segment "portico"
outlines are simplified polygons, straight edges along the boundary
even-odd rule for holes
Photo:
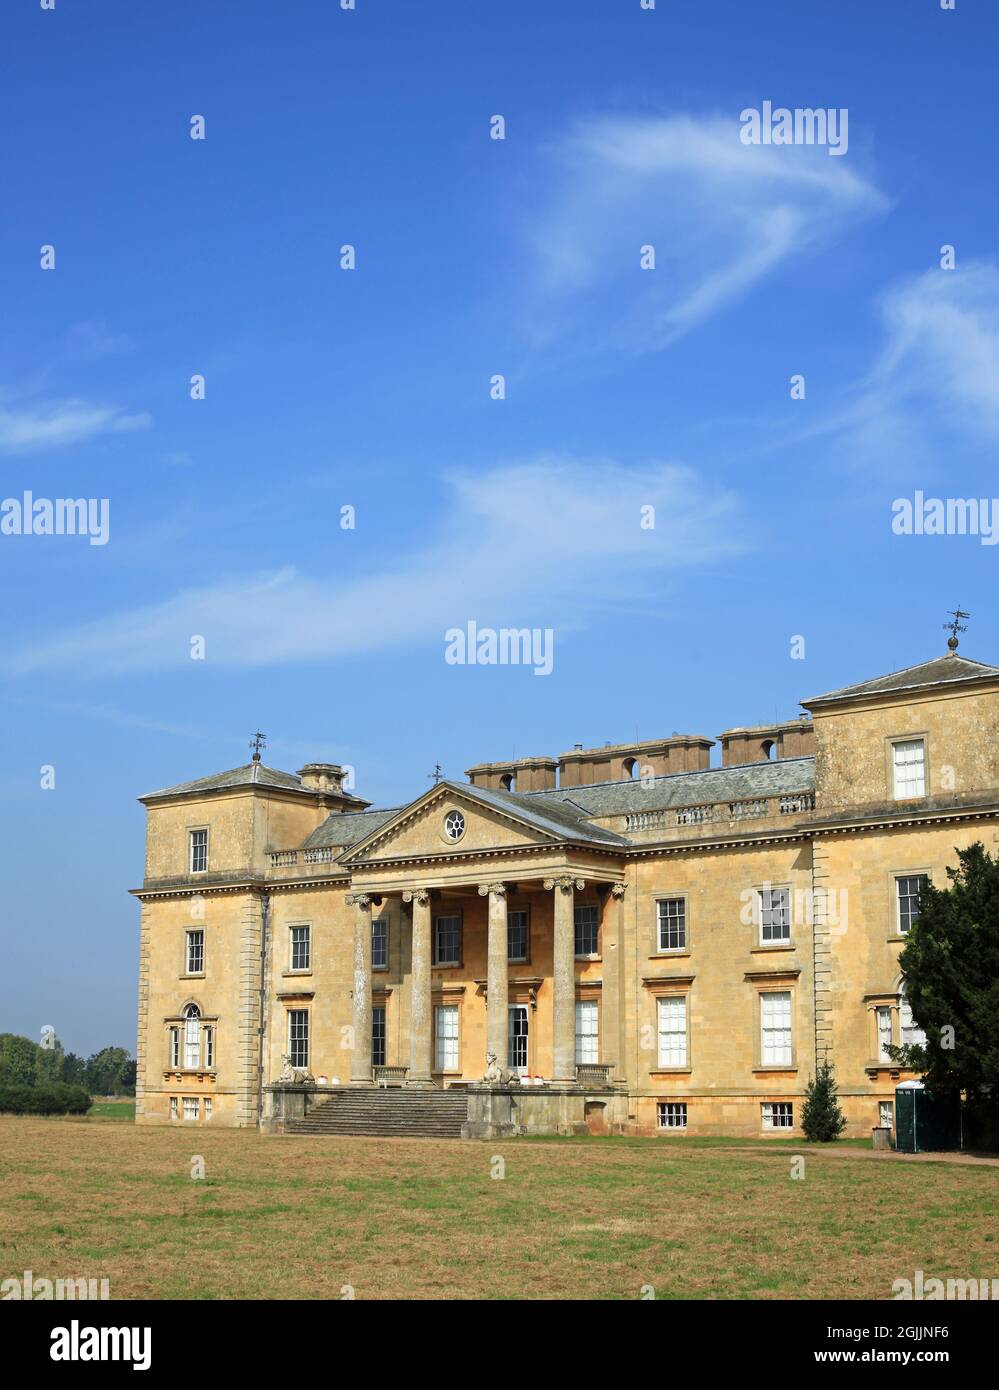
[[[529,867],[524,861],[487,863],[488,875],[426,873],[405,884],[367,864],[363,879],[358,873],[345,900],[352,911],[352,1037],[350,1084],[374,1086],[386,1071],[397,1077],[403,1068],[406,1087],[453,1086],[481,1082],[490,1056],[503,1074],[511,1071],[524,1082],[575,1086],[579,1061],[610,1074],[619,1062],[616,1034],[620,1017],[618,923],[625,887],[616,864],[573,868],[565,856],[561,864]],[[371,1044],[376,972],[371,967],[372,924],[381,918],[400,935],[387,1007],[395,1013],[381,1067],[373,1057]],[[577,1056],[577,1004],[585,997],[586,1057]]]

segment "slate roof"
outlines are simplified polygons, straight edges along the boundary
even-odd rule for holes
[[[244,785],[258,785],[279,789],[293,790],[303,792],[307,791],[298,776],[270,768],[263,764],[252,762],[244,766],[149,793],[138,799],[142,801],[156,797],[179,796],[184,794],[226,789]]]
[[[533,795],[512,793],[444,781],[438,786],[498,811],[512,814],[551,838],[617,847],[630,843],[625,837],[595,825],[588,818],[588,813],[579,806],[554,802],[540,806]],[[407,807],[345,815],[334,813],[304,843],[303,848],[332,844],[354,845],[375,832]]]
[[[813,791],[814,787],[814,760],[811,756],[656,777],[648,788],[633,780],[527,793],[508,792],[454,783],[440,784],[495,809],[509,811],[550,836],[611,846],[629,844],[628,838],[594,824],[590,817],[609,817],[639,811]],[[371,835],[406,808],[400,807],[333,814],[303,842],[302,849],[333,845],[348,848]]]
[[[610,782],[522,794],[522,800],[545,803],[550,809],[552,802],[569,801],[580,807],[586,815],[602,817],[681,806],[734,801],[811,791],[814,787],[814,757],[802,757],[660,776],[651,781],[647,787],[637,780]]]
[[[312,796],[321,794],[304,786],[299,776],[266,766],[262,763],[252,762],[241,767],[148,793],[138,799],[143,802],[157,798],[172,797],[254,785],[276,789],[293,791]],[[347,799],[363,805],[363,799],[354,797],[349,793],[340,793]]]
[[[593,824],[588,818],[591,813],[570,799],[541,801],[537,793],[522,794],[453,783],[448,785],[453,789],[502,811],[509,811],[536,828],[560,838],[580,839],[608,844],[620,845],[629,843],[624,837]]]
[[[941,684],[979,679],[994,679],[999,677],[999,668],[949,652],[944,656],[876,678],[801,701],[806,708],[821,703],[906,690]]]
[[[311,848],[327,846],[350,846],[365,838],[395,816],[403,807],[353,812],[333,812],[303,843],[301,848]]]

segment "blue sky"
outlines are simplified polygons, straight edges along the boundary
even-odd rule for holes
[[[999,187],[995,178],[994,59],[999,13],[992,0],[907,0],[743,3],[618,0],[360,0],[346,13],[329,0],[177,0],[169,5],[58,0],[54,13],[23,0],[1,15],[4,215],[0,222],[0,497],[108,497],[111,539],[0,535],[4,638],[0,666],[6,747],[0,779],[6,861],[0,1027],[37,1037],[46,1023],[75,1051],[133,1042],[138,906],[126,895],[143,873],[143,791],[244,763],[256,727],[269,733],[268,762],[293,771],[312,758],[353,764],[360,794],[393,805],[423,792],[435,760],[457,779],[475,761],[767,721],[796,714],[798,699],[943,652],[945,611],[960,603],[974,615],[961,651],[999,662],[994,548],[971,536],[895,536],[890,523],[896,497],[993,497],[999,416]],[[554,672],[447,664],[443,632],[467,623],[553,628]],[[739,113],[765,102],[849,111],[849,148],[744,146]],[[356,246],[357,269],[339,269],[344,243]],[[656,507],[656,529],[639,529],[640,507]],[[655,271],[638,268],[644,244],[656,247]],[[506,140],[488,138],[493,115],[505,116]],[[955,246],[956,270],[939,268],[943,244]],[[205,636],[205,661],[190,660],[192,635]],[[191,116],[205,116],[206,139],[189,138]],[[39,269],[44,244],[56,247],[56,269]],[[195,373],[206,376],[205,400],[189,399]],[[495,373],[506,376],[506,399],[489,398]],[[790,399],[794,373],[805,375],[805,400]],[[41,766],[55,767],[56,788],[41,790]]]

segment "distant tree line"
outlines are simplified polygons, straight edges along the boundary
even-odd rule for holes
[[[45,1115],[86,1114],[92,1105],[92,1098],[85,1087],[58,1082],[49,1082],[42,1084],[27,1086],[0,1083],[0,1113]]]
[[[125,1048],[107,1046],[86,1059],[67,1051],[53,1035],[49,1045],[43,1046],[27,1038],[3,1032],[0,1036],[0,1087],[47,1087],[59,1083],[81,1088],[92,1094],[122,1096],[135,1095],[136,1063]]]

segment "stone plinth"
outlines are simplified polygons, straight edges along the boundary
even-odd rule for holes
[[[303,1119],[318,1104],[345,1088],[341,1086],[322,1086],[310,1084],[274,1083],[264,1087],[264,1098],[261,1130],[265,1133],[283,1133],[288,1120]]]
[[[525,1134],[571,1135],[623,1133],[627,1122],[628,1100],[624,1092],[613,1087],[549,1086],[480,1086],[468,1086],[468,1118],[462,1129],[463,1138],[496,1139]]]

